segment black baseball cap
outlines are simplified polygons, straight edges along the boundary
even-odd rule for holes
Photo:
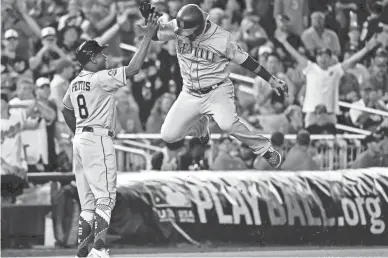
[[[86,65],[90,60],[90,58],[97,54],[101,53],[107,46],[108,45],[105,45],[101,46],[97,41],[93,40],[88,40],[84,42],[77,48],[76,53],[76,58],[79,64],[82,66]]]

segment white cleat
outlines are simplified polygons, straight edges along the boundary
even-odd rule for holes
[[[109,250],[104,249],[100,250],[98,250],[94,248],[93,247],[88,256],[88,257],[97,258],[110,258],[109,254]]]

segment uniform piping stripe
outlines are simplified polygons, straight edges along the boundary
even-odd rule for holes
[[[74,110],[74,108],[71,108],[66,105],[62,102],[63,106],[67,109],[70,110]]]
[[[111,199],[110,196],[110,192],[108,186],[108,171],[106,163],[105,152],[103,142],[102,135],[101,138],[101,143],[103,152],[104,160],[105,170],[106,182],[106,186],[109,196],[109,206],[110,204]]]
[[[209,38],[214,35],[218,28],[218,26],[217,26],[212,34],[208,37],[204,39],[198,43],[198,49],[200,45],[200,43],[201,43]],[[199,58],[197,55],[197,75],[198,85],[201,90],[200,79],[199,81],[198,69],[199,65],[198,58]]]

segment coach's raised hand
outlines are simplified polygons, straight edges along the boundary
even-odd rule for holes
[[[145,36],[146,37],[152,38],[155,34],[157,29],[158,29],[159,23],[158,19],[159,17],[157,13],[153,13],[148,17],[147,21],[147,25],[146,25],[144,30]]]

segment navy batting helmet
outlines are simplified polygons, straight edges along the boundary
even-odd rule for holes
[[[88,40],[84,42],[76,49],[76,58],[79,64],[82,66],[86,65],[94,55],[101,53],[107,46],[108,45],[101,46],[97,41],[93,40]]]
[[[207,14],[203,12],[199,6],[194,4],[187,4],[181,8],[177,14],[176,19],[178,27],[174,30],[177,35],[181,36],[185,36],[187,37],[193,34],[196,36],[198,36],[202,34],[205,28],[207,19]]]

